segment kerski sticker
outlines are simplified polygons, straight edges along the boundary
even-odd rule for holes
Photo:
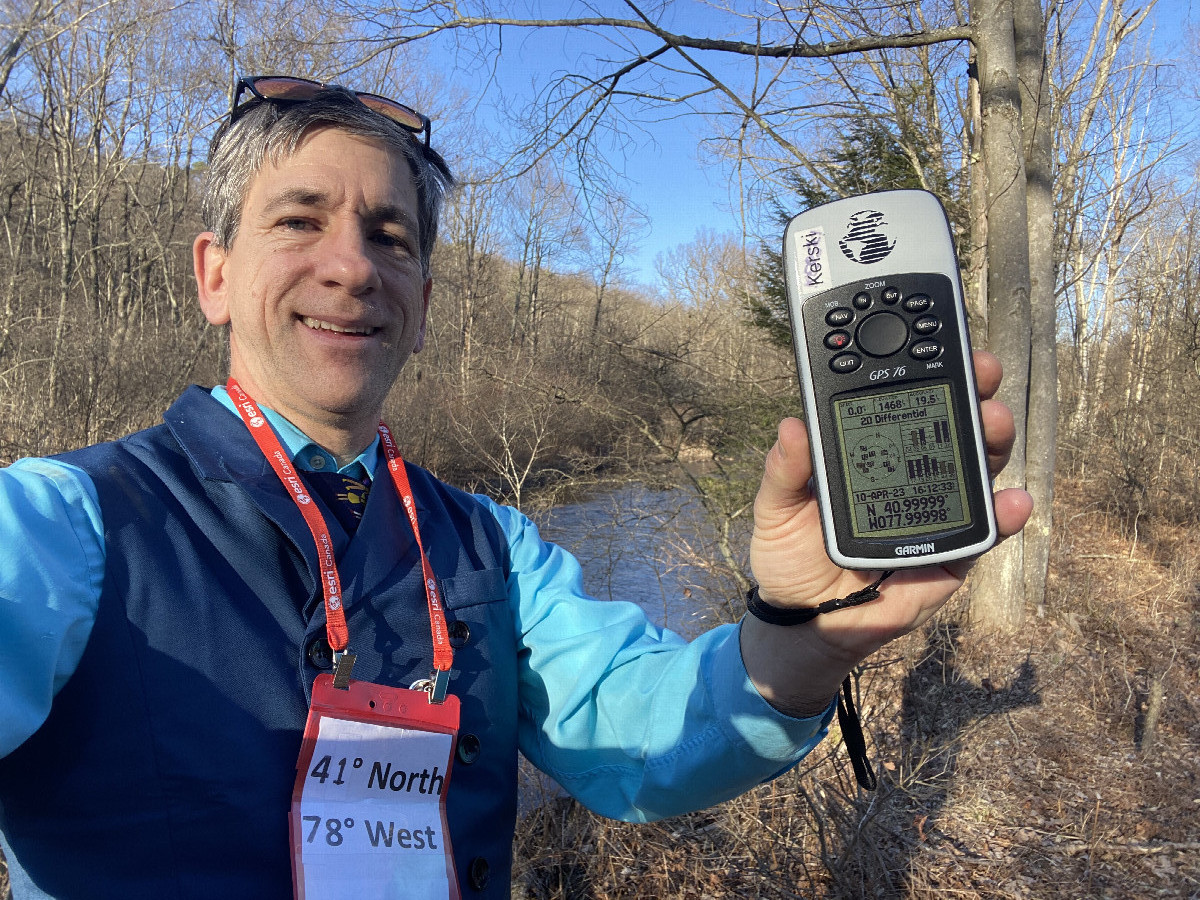
[[[798,237],[800,248],[796,256],[800,270],[800,277],[798,282],[802,296],[823,291],[831,287],[830,261],[827,253],[824,229],[817,227],[802,233]]]

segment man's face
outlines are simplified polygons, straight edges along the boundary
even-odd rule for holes
[[[336,439],[324,440],[328,431],[349,433],[360,450],[369,442],[387,393],[405,362],[423,343],[430,283],[423,275],[419,257],[417,195],[408,163],[375,142],[328,127],[308,132],[295,154],[274,165],[268,161],[252,180],[244,202],[238,233],[230,248],[216,247],[209,232],[197,238],[194,253],[202,309],[211,324],[231,324],[231,374],[252,398],[282,414],[336,453]]]

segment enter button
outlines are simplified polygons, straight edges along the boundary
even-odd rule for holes
[[[916,342],[910,349],[910,355],[913,359],[922,361],[935,359],[942,351],[942,347],[937,341],[928,339]]]

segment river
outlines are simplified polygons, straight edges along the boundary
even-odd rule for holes
[[[732,582],[707,568],[708,562],[720,559],[714,547],[714,535],[695,496],[681,488],[659,489],[633,483],[602,492],[580,502],[559,505],[535,517],[543,537],[574,553],[582,565],[587,592],[601,600],[623,599],[637,601],[653,621],[691,638],[721,621],[719,609],[736,589]]]
[[[560,504],[534,515],[542,536],[575,554],[584,571],[584,585],[590,595],[601,600],[626,599],[639,603],[652,621],[691,638],[723,621],[720,607],[737,591],[732,582],[714,575],[704,564],[720,558],[714,547],[714,534],[693,494],[682,488],[656,489],[637,482],[599,492],[582,501]],[[557,784],[522,760],[519,778],[519,812],[523,815],[565,793]]]

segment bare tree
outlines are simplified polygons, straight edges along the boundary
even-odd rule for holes
[[[603,197],[598,209],[591,209],[588,218],[591,233],[589,259],[595,299],[592,327],[593,336],[599,333],[605,301],[609,290],[621,281],[623,274],[623,264],[637,235],[646,228],[646,220],[629,199],[614,193]]]
[[[625,0],[621,15],[596,14],[538,19],[493,14],[487,7],[434,2],[415,14],[382,9],[372,22],[381,30],[380,44],[398,46],[447,33],[475,35],[476,50],[498,51],[501,35],[514,29],[587,29],[604,40],[607,51],[549,79],[538,99],[536,126],[516,155],[527,161],[577,147],[576,170],[586,173],[597,164],[591,149],[601,137],[628,141],[635,122],[650,130],[656,117],[696,114],[707,119],[705,146],[731,160],[745,209],[778,186],[781,174],[800,170],[816,185],[833,186],[821,141],[801,143],[795,136],[814,133],[811,123],[824,123],[823,133],[836,133],[840,123],[870,119],[886,125],[921,183],[944,196],[962,233],[968,280],[973,282],[988,346],[1000,353],[1007,370],[1001,397],[1015,412],[1020,438],[1002,484],[1022,486],[1033,492],[1038,513],[1028,531],[988,558],[973,599],[973,618],[985,627],[1015,628],[1029,603],[1042,603],[1050,535],[1057,418],[1056,288],[1061,260],[1048,236],[1062,233],[1061,178],[1087,179],[1086,166],[1070,174],[1055,171],[1055,152],[1071,135],[1056,127],[1056,109],[1087,96],[1093,80],[1107,77],[1094,61],[1117,57],[1145,18],[1148,6],[1129,11],[1120,0],[1065,0],[1044,5],[1036,0],[1001,0],[865,6],[832,2],[800,7],[779,3],[744,13],[730,4],[709,13],[710,30],[746,37],[701,37],[666,27],[670,5],[653,8]],[[1081,82],[1053,85],[1057,62],[1046,54],[1090,33],[1094,45]]]
[[[120,387],[140,371],[146,385],[169,385],[189,371],[201,346],[193,314],[178,298],[188,279],[185,248],[194,224],[187,209],[193,181],[191,170],[195,137],[206,111],[188,78],[178,79],[180,58],[170,49],[176,38],[169,5],[148,1],[44,4],[12,69],[3,99],[11,166],[6,190],[4,271],[6,324],[21,316],[25,323],[19,348],[0,341],[14,356],[4,375],[9,387],[25,394],[25,429],[31,451],[97,439],[115,425],[143,421],[148,405],[128,398]],[[175,353],[154,353],[152,345],[181,339]]]
[[[458,360],[458,380],[464,391],[468,388],[476,362],[476,323],[484,303],[500,294],[500,275],[497,264],[501,238],[496,222],[498,208],[502,206],[501,192],[492,180],[468,170],[448,205],[443,229],[444,245],[439,257],[439,291],[454,297]]]
[[[597,16],[540,20],[467,13],[460,5],[431,4],[424,17],[396,17],[392,33],[397,44],[415,40],[443,31],[470,28],[587,28],[601,34],[614,47],[626,47],[624,59],[614,53],[592,73],[576,72],[560,77],[543,96],[542,126],[529,150],[545,154],[573,139],[586,146],[622,105],[655,110],[704,111],[724,126],[715,130],[737,149],[739,163],[768,176],[784,167],[802,167],[818,180],[823,176],[813,157],[792,139],[795,124],[819,112],[862,110],[862,103],[834,96],[830,86],[848,81],[813,78],[813,73],[836,71],[878,51],[973,44],[977,52],[987,227],[989,338],[1010,366],[1004,392],[1020,423],[1021,443],[1006,476],[1009,483],[1024,484],[1030,349],[1030,281],[1025,153],[1041,151],[1043,144],[1024,140],[1016,53],[1017,13],[1012,0],[973,4],[969,15],[959,7],[941,7],[928,19],[911,5],[871,7],[825,5],[795,9],[779,4],[769,18],[765,13],[741,18],[730,9],[729,19],[753,33],[749,40],[697,37],[664,28],[653,11],[627,0],[628,18]],[[1019,539],[992,566],[1001,569],[1000,590],[979,603],[978,618],[988,624],[1011,625],[1018,621],[1025,600]],[[928,98],[906,107],[933,121],[941,114]],[[877,78],[887,83],[886,61],[868,56]],[[879,116],[900,119],[894,96],[890,111],[881,102]],[[742,59],[749,70],[738,76],[728,65]],[[916,143],[905,144],[916,155]],[[389,12],[376,21],[387,23]]]
[[[1152,207],[1148,184],[1169,151],[1169,144],[1147,138],[1154,115],[1148,105],[1151,65],[1135,42],[1151,6],[1128,9],[1123,0],[1101,3],[1090,14],[1090,27],[1081,41],[1065,17],[1076,15],[1088,23],[1087,9],[1053,9],[1056,35],[1048,43],[1031,10],[1023,10],[1025,43],[1054,48],[1052,57],[1040,69],[1040,80],[1021,69],[1022,107],[1027,143],[1040,145],[1027,154],[1031,227],[1030,249],[1033,335],[1030,374],[1027,482],[1039,502],[1024,536],[1026,597],[1042,612],[1052,524],[1052,490],[1058,419],[1058,302],[1063,285],[1080,297],[1078,278],[1088,257],[1094,262],[1085,268],[1105,270],[1103,294],[1108,294],[1118,277],[1129,228]],[[1070,420],[1077,423],[1095,393],[1090,386],[1079,392]],[[1083,230],[1098,227],[1097,240],[1084,238]],[[1048,169],[1050,159],[1057,159],[1057,172]],[[1085,308],[1075,304],[1076,323]],[[1028,60],[1033,50],[1024,50],[1019,58]],[[1037,236],[1053,235],[1051,242]]]
[[[1017,431],[1012,457],[999,482],[1000,486],[1028,487],[1026,470],[1030,380],[1031,320],[1030,224],[1027,191],[1026,149],[1016,46],[1017,32],[1014,3],[979,0],[971,5],[977,31],[976,49],[979,74],[982,136],[981,176],[985,179],[984,201],[987,212],[987,283],[988,299],[987,344],[1004,362],[1007,374],[999,396],[1013,412]],[[971,618],[989,628],[1017,628],[1025,609],[1023,537],[1018,534],[983,559],[973,599]],[[1035,503],[1046,503],[1046,497],[1037,497]]]
[[[541,335],[541,323],[548,311],[549,299],[544,292],[546,275],[553,270],[566,271],[583,245],[583,220],[571,187],[556,174],[548,162],[534,167],[519,180],[515,193],[517,200],[512,204],[509,229],[517,266],[512,289],[512,308],[510,343],[517,350],[527,347],[536,353]]]

